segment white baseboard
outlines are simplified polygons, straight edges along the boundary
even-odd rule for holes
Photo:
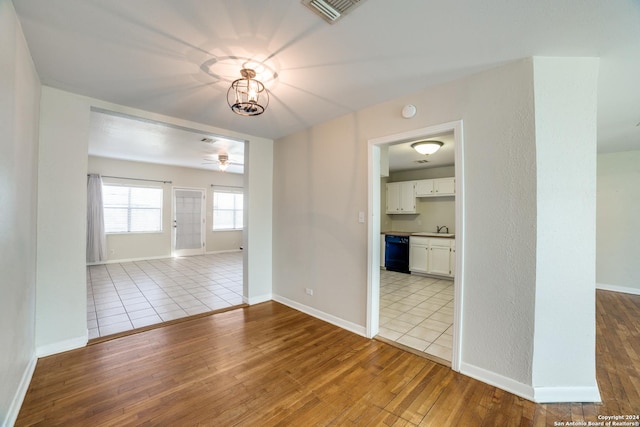
[[[243,302],[246,304],[253,305],[265,302],[272,300],[272,296],[271,294],[268,294],[264,295],[248,298],[245,296],[243,296]]]
[[[36,357],[44,357],[55,354],[84,347],[87,345],[88,339],[88,335],[86,332],[85,335],[78,337],[41,346],[36,347]]]
[[[230,250],[226,250],[214,251],[208,251],[204,253],[207,255],[213,255],[217,254],[228,253],[243,252],[243,250],[241,249],[234,249]]]
[[[273,295],[273,300],[288,306],[309,315],[325,321],[339,327],[362,336],[366,337],[366,327],[353,323],[316,309],[278,295]]]
[[[511,393],[531,401],[534,401],[534,390],[532,386],[518,382],[514,380],[476,366],[463,362],[460,364],[460,373],[468,376]]]
[[[16,390],[15,394],[4,420],[0,420],[2,426],[12,426],[14,425],[27,392],[36,367],[37,359],[34,355],[26,367],[24,371],[17,390]]]
[[[601,402],[601,397],[597,385],[589,387],[533,387],[476,366],[462,362],[460,373],[501,389],[531,401],[538,403],[597,403]]]
[[[623,293],[631,294],[636,295],[640,295],[640,289],[636,288],[626,287],[614,285],[604,284],[600,283],[596,283],[596,289],[598,289]]]
[[[145,257],[138,258],[118,259],[102,261],[101,262],[89,263],[85,264],[88,266],[100,265],[109,264],[123,263],[154,260],[173,258],[170,254],[165,256]]]
[[[136,258],[118,259],[108,260],[99,262],[89,263],[85,265],[90,266],[109,264],[123,263],[155,260],[172,258],[172,255],[162,255],[164,256],[144,257]],[[226,253],[242,252],[242,249],[229,249],[231,250],[208,251],[203,254],[207,255],[212,255]]]
[[[534,387],[534,401],[537,403],[564,403],[568,402],[575,403],[601,403],[601,397],[597,385],[589,387]]]

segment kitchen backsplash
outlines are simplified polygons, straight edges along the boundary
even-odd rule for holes
[[[419,214],[413,215],[383,215],[383,223],[381,227],[382,230],[406,231],[423,231],[436,232],[436,228],[443,225],[448,227],[450,233],[455,233],[455,201],[453,197],[442,197],[438,198],[417,198],[416,207]]]

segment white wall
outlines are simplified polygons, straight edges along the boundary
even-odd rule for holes
[[[84,345],[87,341],[86,290],[86,207],[87,153],[90,111],[83,102],[79,102],[77,97],[69,93],[42,86],[38,188],[38,224],[36,332],[36,350],[40,357]]]
[[[243,236],[244,258],[243,270],[245,279],[243,290],[245,303],[254,304],[270,300],[272,296],[272,268],[273,260],[272,256],[273,246],[272,238],[273,206],[273,140],[254,138],[245,143],[245,164],[244,185],[245,189],[244,212],[244,224],[245,232]]]
[[[242,231],[212,231],[213,203],[212,196],[213,190],[211,185],[237,187],[242,191],[243,175],[148,163],[127,161],[100,157],[89,156],[88,167],[89,173],[98,173],[102,175],[166,181],[171,181],[172,184],[103,178],[103,182],[130,185],[149,185],[163,188],[163,231],[159,233],[107,234],[108,261],[171,256],[172,208],[172,187],[200,188],[206,191],[206,239],[205,243],[207,252],[238,250],[242,245]]]
[[[91,107],[95,107],[176,125],[200,129],[218,134],[225,134],[257,146],[255,154],[268,160],[261,165],[257,157],[253,163],[260,165],[254,169],[250,166],[245,173],[250,185],[255,186],[256,192],[246,187],[248,208],[244,211],[251,218],[248,242],[258,248],[255,259],[244,255],[249,274],[244,278],[250,292],[255,288],[261,293],[271,289],[271,269],[254,274],[253,269],[261,266],[260,252],[265,248],[271,249],[271,181],[272,165],[269,161],[272,141],[265,139],[113,104],[43,86],[40,134],[41,161],[38,215],[38,291],[36,344],[40,354],[48,354],[83,346],[87,339],[86,320],[86,273],[85,269],[86,187],[88,159],[87,153]],[[270,262],[270,251],[264,258]],[[253,242],[254,232],[257,239]]]
[[[34,344],[35,326],[37,165],[40,83],[11,1],[0,0],[0,99],[0,271],[2,275],[0,282],[0,385],[0,425],[12,425],[17,416],[36,362]]]
[[[367,265],[367,227],[357,221],[358,211],[367,211],[367,140],[463,119],[464,129],[465,223],[463,292],[464,304],[461,351],[461,371],[533,399],[533,367],[536,290],[537,228],[547,225],[537,218],[538,199],[536,193],[538,173],[548,173],[547,169],[536,169],[536,109],[534,95],[533,59],[513,63],[467,78],[368,108],[278,140],[275,145],[274,188],[274,294],[279,299],[344,324],[363,329],[366,321]],[[400,111],[407,102],[416,105],[419,112],[413,120],[402,119]],[[594,373],[589,370],[581,381],[595,382]],[[580,327],[594,330],[594,317]],[[575,177],[582,172],[589,181],[588,170],[575,170]],[[305,287],[314,289],[314,296],[305,295]],[[541,344],[550,336],[539,336]]]
[[[274,165],[273,290],[275,299],[292,305],[290,301],[328,315],[341,320],[341,325],[353,330],[365,326],[367,279],[367,226],[358,222],[358,212],[367,212],[367,156],[366,133],[362,130],[363,120],[355,113],[320,125],[277,141],[274,146]],[[306,288],[313,289],[314,295],[310,296],[305,293]]]
[[[625,152],[600,154],[597,159],[597,218],[596,241],[597,246],[596,269],[597,284],[598,288],[640,295],[640,247],[637,243],[640,239],[640,151]]]
[[[535,319],[533,374],[533,384],[537,401],[557,401],[570,396],[572,401],[600,401],[595,375],[595,273],[596,251],[595,245],[596,225],[596,136],[598,58],[537,58],[534,62],[537,186],[537,237]],[[580,349],[571,352],[565,349]]]

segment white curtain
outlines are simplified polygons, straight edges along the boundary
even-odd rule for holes
[[[88,174],[87,195],[87,262],[92,263],[103,261],[107,259],[106,237],[104,223],[104,216],[102,190],[102,180],[100,174]]]

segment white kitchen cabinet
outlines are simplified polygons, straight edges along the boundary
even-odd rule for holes
[[[455,272],[455,240],[443,238],[431,238],[410,236],[410,263],[409,267],[411,272],[431,274],[443,276],[453,277]]]
[[[386,186],[387,190],[387,205],[386,214],[416,214],[415,185],[415,181],[407,181],[405,182],[388,183]]]
[[[455,177],[450,177],[448,178],[429,179],[416,181],[415,188],[415,193],[416,197],[425,197],[448,196],[455,195]]]
[[[422,180],[416,181],[416,197],[425,197],[432,196],[434,192],[434,184],[433,179]]]
[[[451,265],[450,261],[451,255],[451,241],[448,239],[429,239],[428,264],[428,268],[427,272],[431,274],[435,274],[449,276],[451,275]]]
[[[434,179],[434,187],[436,195],[442,196],[447,195],[455,195],[455,178],[452,177],[448,178]]]
[[[411,272],[415,272],[428,273],[428,253],[429,247],[427,238],[416,237],[410,236],[410,251],[409,268]]]
[[[450,267],[450,271],[451,269],[450,275],[452,278],[455,274],[456,260],[456,247],[455,240],[451,240],[451,248]]]

